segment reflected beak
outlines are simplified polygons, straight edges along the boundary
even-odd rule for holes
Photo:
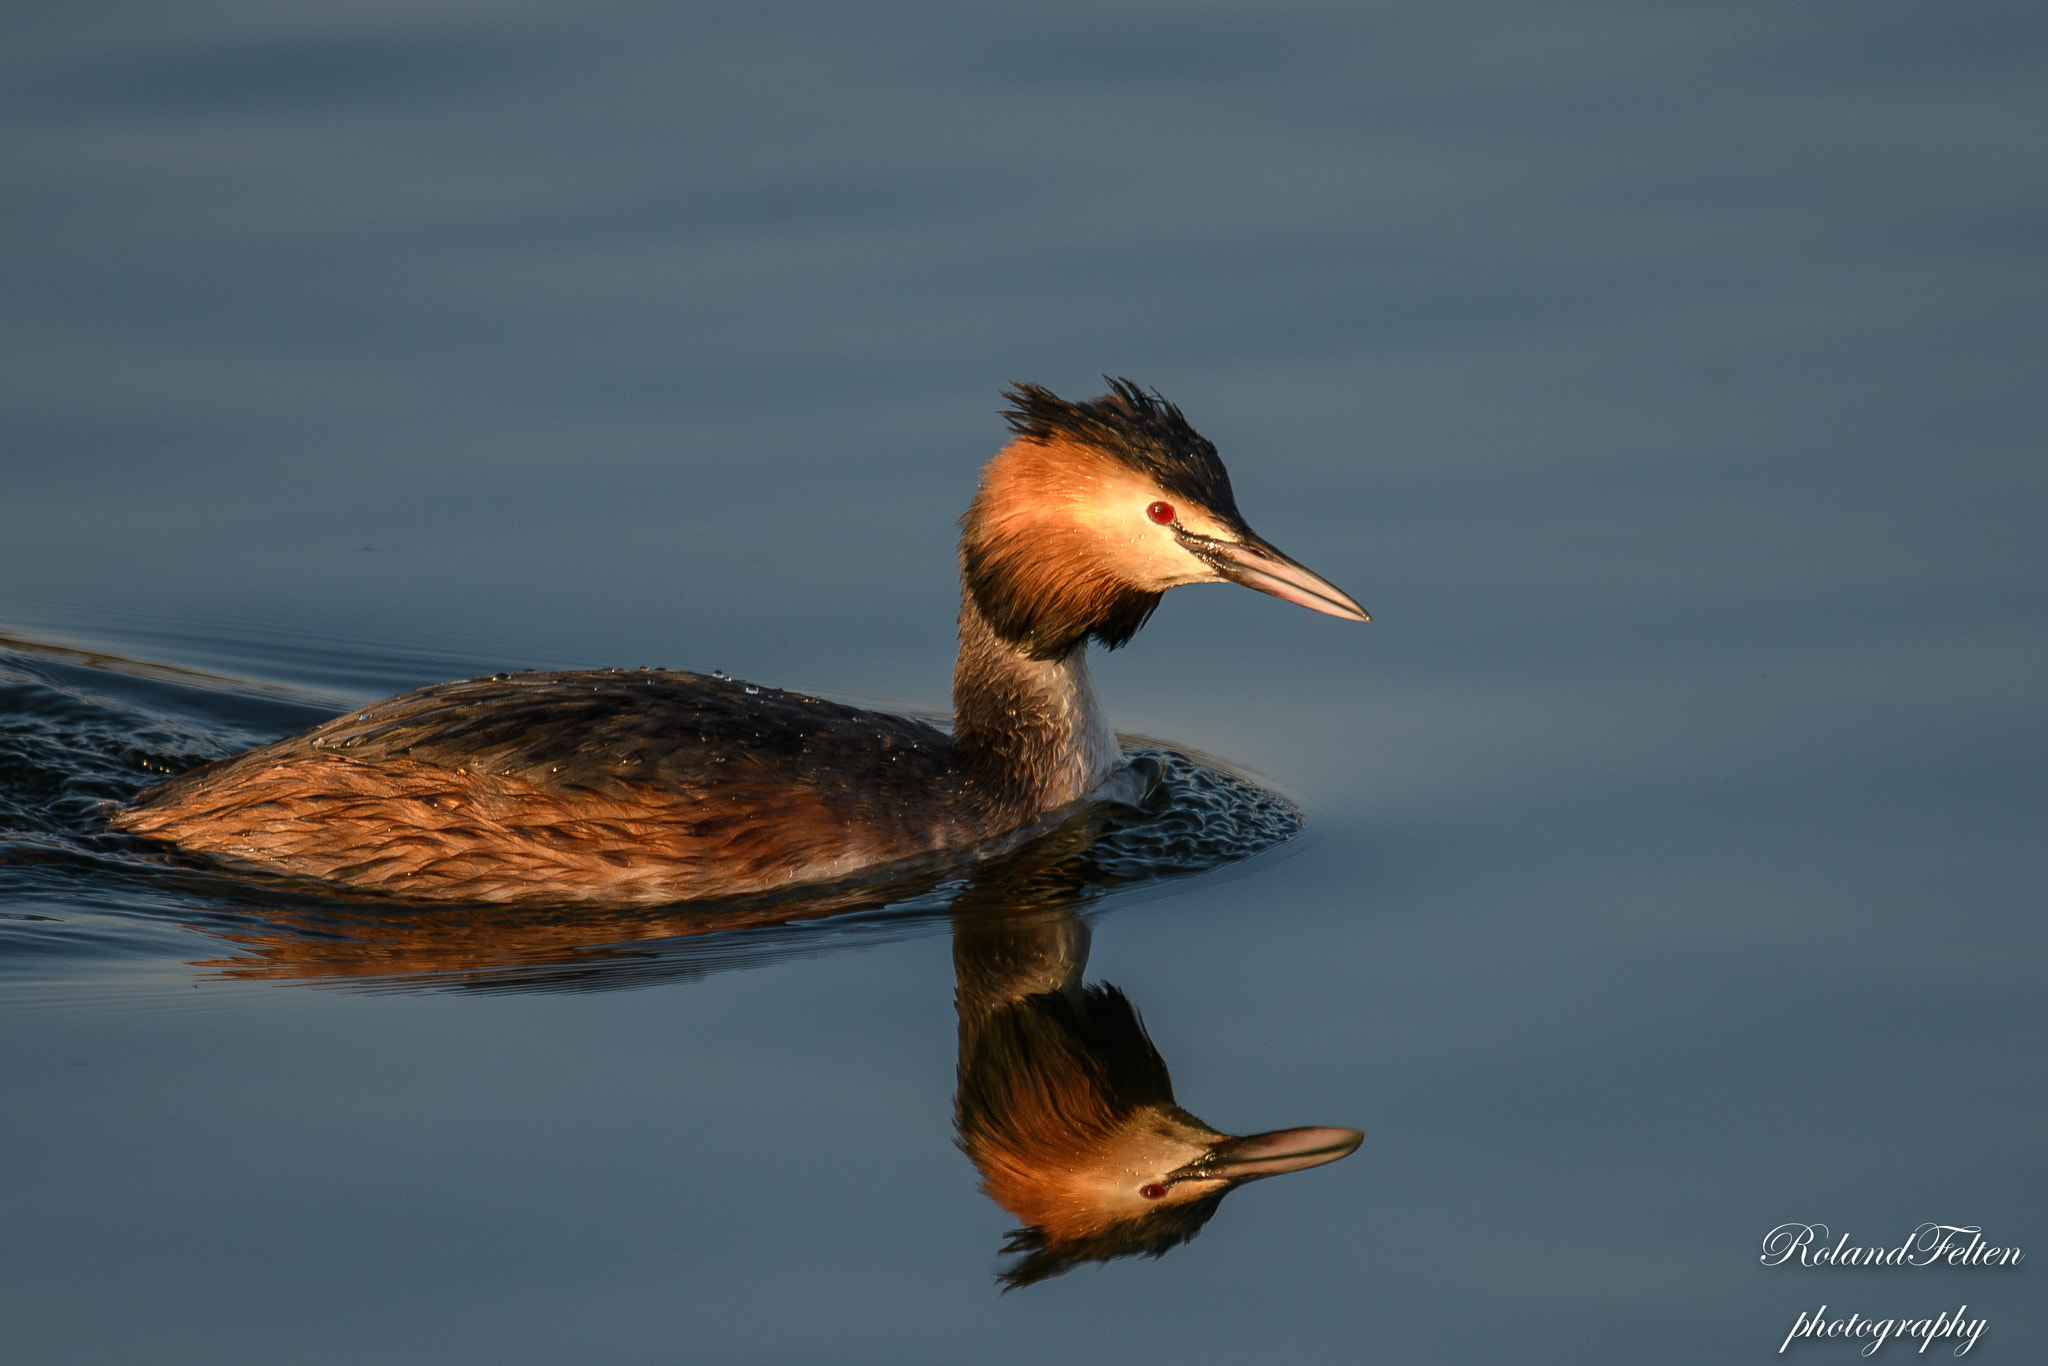
[[[1215,1146],[1207,1157],[1172,1174],[1172,1179],[1244,1181],[1311,1168],[1340,1160],[1355,1151],[1364,1140],[1361,1132],[1348,1128],[1317,1126],[1276,1131],[1227,1140]]]
[[[1181,544],[1226,579],[1316,611],[1350,620],[1370,621],[1370,614],[1353,598],[1246,529],[1243,539],[1235,541],[1208,537],[1182,530],[1177,532]]]

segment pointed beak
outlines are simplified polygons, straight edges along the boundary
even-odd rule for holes
[[[1353,598],[1246,529],[1241,540],[1225,540],[1183,531],[1178,534],[1183,546],[1229,580],[1310,609],[1349,620],[1370,621],[1370,614]]]
[[[1340,1160],[1355,1151],[1364,1140],[1361,1132],[1348,1128],[1317,1126],[1276,1131],[1227,1140],[1216,1145],[1205,1159],[1173,1173],[1174,1179],[1245,1181],[1314,1167]]]

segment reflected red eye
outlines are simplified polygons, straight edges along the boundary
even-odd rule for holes
[[[1148,1200],[1156,1200],[1162,1198],[1167,1192],[1167,1186],[1155,1183],[1142,1186],[1139,1192],[1142,1197]],[[1167,507],[1163,504],[1154,504],[1154,508]],[[1167,509],[1170,518],[1171,508]]]
[[[1155,501],[1149,505],[1146,511],[1149,518],[1156,523],[1164,525],[1172,523],[1175,517],[1175,511],[1172,505],[1163,501]]]

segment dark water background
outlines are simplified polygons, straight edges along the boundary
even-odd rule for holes
[[[0,605],[9,817],[0,887],[0,1349],[24,1361],[1765,1361],[1801,1311],[1989,1317],[1976,1358],[2038,1360],[2048,1329],[2035,1268],[1837,1272],[1759,1267],[1764,1232],[1793,1219],[1892,1247],[1923,1221],[1981,1224],[1993,1243],[2048,1248],[2048,927],[2043,921],[2048,583],[2048,16],[2026,4],[679,6],[16,4],[0,29]],[[1251,524],[1375,610],[1354,628],[1233,589],[1180,592],[1097,678],[1119,727],[1227,757],[1303,803],[1311,836],[1244,864],[1098,900],[1091,968],[1140,1006],[1188,1107],[1227,1130],[1328,1122],[1366,1131],[1353,1158],[1236,1193],[1193,1245],[997,1296],[990,1269],[1007,1227],[951,1140],[954,981],[943,916],[871,917],[743,938],[716,970],[601,974],[610,990],[365,990],[361,975],[264,975],[224,967],[290,898],[131,867],[91,832],[89,805],[163,764],[270,737],[388,691],[495,668],[655,664],[726,672],[857,701],[944,705],[955,598],[950,544],[1007,379],[1093,394],[1104,371],[1158,385],[1223,449]]]

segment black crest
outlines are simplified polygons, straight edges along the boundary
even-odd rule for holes
[[[1016,1259],[998,1268],[997,1279],[1005,1292],[1061,1275],[1083,1262],[1104,1262],[1118,1258],[1139,1256],[1157,1258],[1193,1239],[1216,1212],[1229,1190],[1222,1188],[1196,1200],[1158,1209],[1137,1218],[1111,1225],[1085,1240],[1052,1240],[1041,1230],[1027,1227],[1010,1231],[1000,1253]]]
[[[1157,482],[1163,490],[1189,498],[1224,520],[1240,520],[1229,478],[1213,444],[1194,430],[1176,406],[1127,379],[1104,376],[1112,392],[1084,402],[1070,402],[1037,385],[1014,384],[1003,392],[1012,405],[1001,414],[1017,435],[1039,441],[1067,439],[1083,442],[1107,452]]]

